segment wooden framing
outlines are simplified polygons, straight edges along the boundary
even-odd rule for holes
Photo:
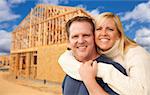
[[[53,6],[49,5],[39,4],[33,9],[31,9],[31,11],[24,19],[19,25],[12,33],[12,37],[11,58],[11,71],[15,76],[19,76],[36,79],[47,80],[59,82],[61,82],[64,74],[60,68],[57,62],[59,55],[66,49],[67,35],[65,31],[65,25],[68,20],[78,15],[83,16],[90,16],[90,15],[80,8],[71,7],[59,6]]]
[[[8,55],[4,55],[2,56],[1,54],[0,59],[0,67],[7,66],[11,65],[10,64],[9,56]]]

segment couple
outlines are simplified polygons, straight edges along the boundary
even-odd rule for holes
[[[150,64],[150,56],[148,52],[147,52],[141,47],[127,37],[125,36],[121,22],[118,16],[112,13],[107,12],[99,15],[96,19],[95,25],[91,19],[86,17],[76,17],[68,21],[66,25],[66,30],[68,34],[68,47],[72,50],[66,52],[59,57],[59,63],[66,74],[67,74],[64,80],[63,85],[63,94],[66,95],[109,95],[107,94],[116,95],[150,95],[150,68],[149,70]]]

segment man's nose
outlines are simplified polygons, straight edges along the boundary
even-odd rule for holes
[[[82,36],[78,38],[78,43],[84,43],[85,40]]]

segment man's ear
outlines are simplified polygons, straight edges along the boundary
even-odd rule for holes
[[[71,46],[69,41],[67,41],[67,48],[71,49]]]

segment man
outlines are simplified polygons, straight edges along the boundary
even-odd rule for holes
[[[89,61],[90,60],[95,60],[99,62],[100,61],[105,62],[109,64],[113,63],[112,61],[108,60],[109,59],[97,53],[95,44],[94,39],[95,26],[92,19],[87,17],[83,17],[77,16],[68,21],[66,25],[66,29],[68,37],[68,47],[71,49],[74,56],[77,60],[81,62],[86,64],[85,62]],[[63,83],[63,95],[89,95],[89,93],[93,95],[96,95],[96,93],[100,93],[103,95],[107,95],[106,90],[109,94],[112,93],[114,94],[112,95],[118,95],[110,88],[109,88],[107,84],[102,81],[102,79],[98,78],[96,79],[98,80],[93,79],[93,82],[91,79],[93,86],[93,87],[86,86],[87,83],[90,83],[83,80],[83,82],[75,79],[72,77],[68,75],[66,75],[64,80]],[[91,66],[94,68],[96,68],[97,64],[96,66],[97,63],[95,63]],[[61,64],[62,68],[64,67]],[[73,67],[69,67],[67,68],[71,68]],[[96,91],[95,89],[96,86]],[[80,71],[82,71],[81,69]],[[110,62],[112,63],[109,63]]]

